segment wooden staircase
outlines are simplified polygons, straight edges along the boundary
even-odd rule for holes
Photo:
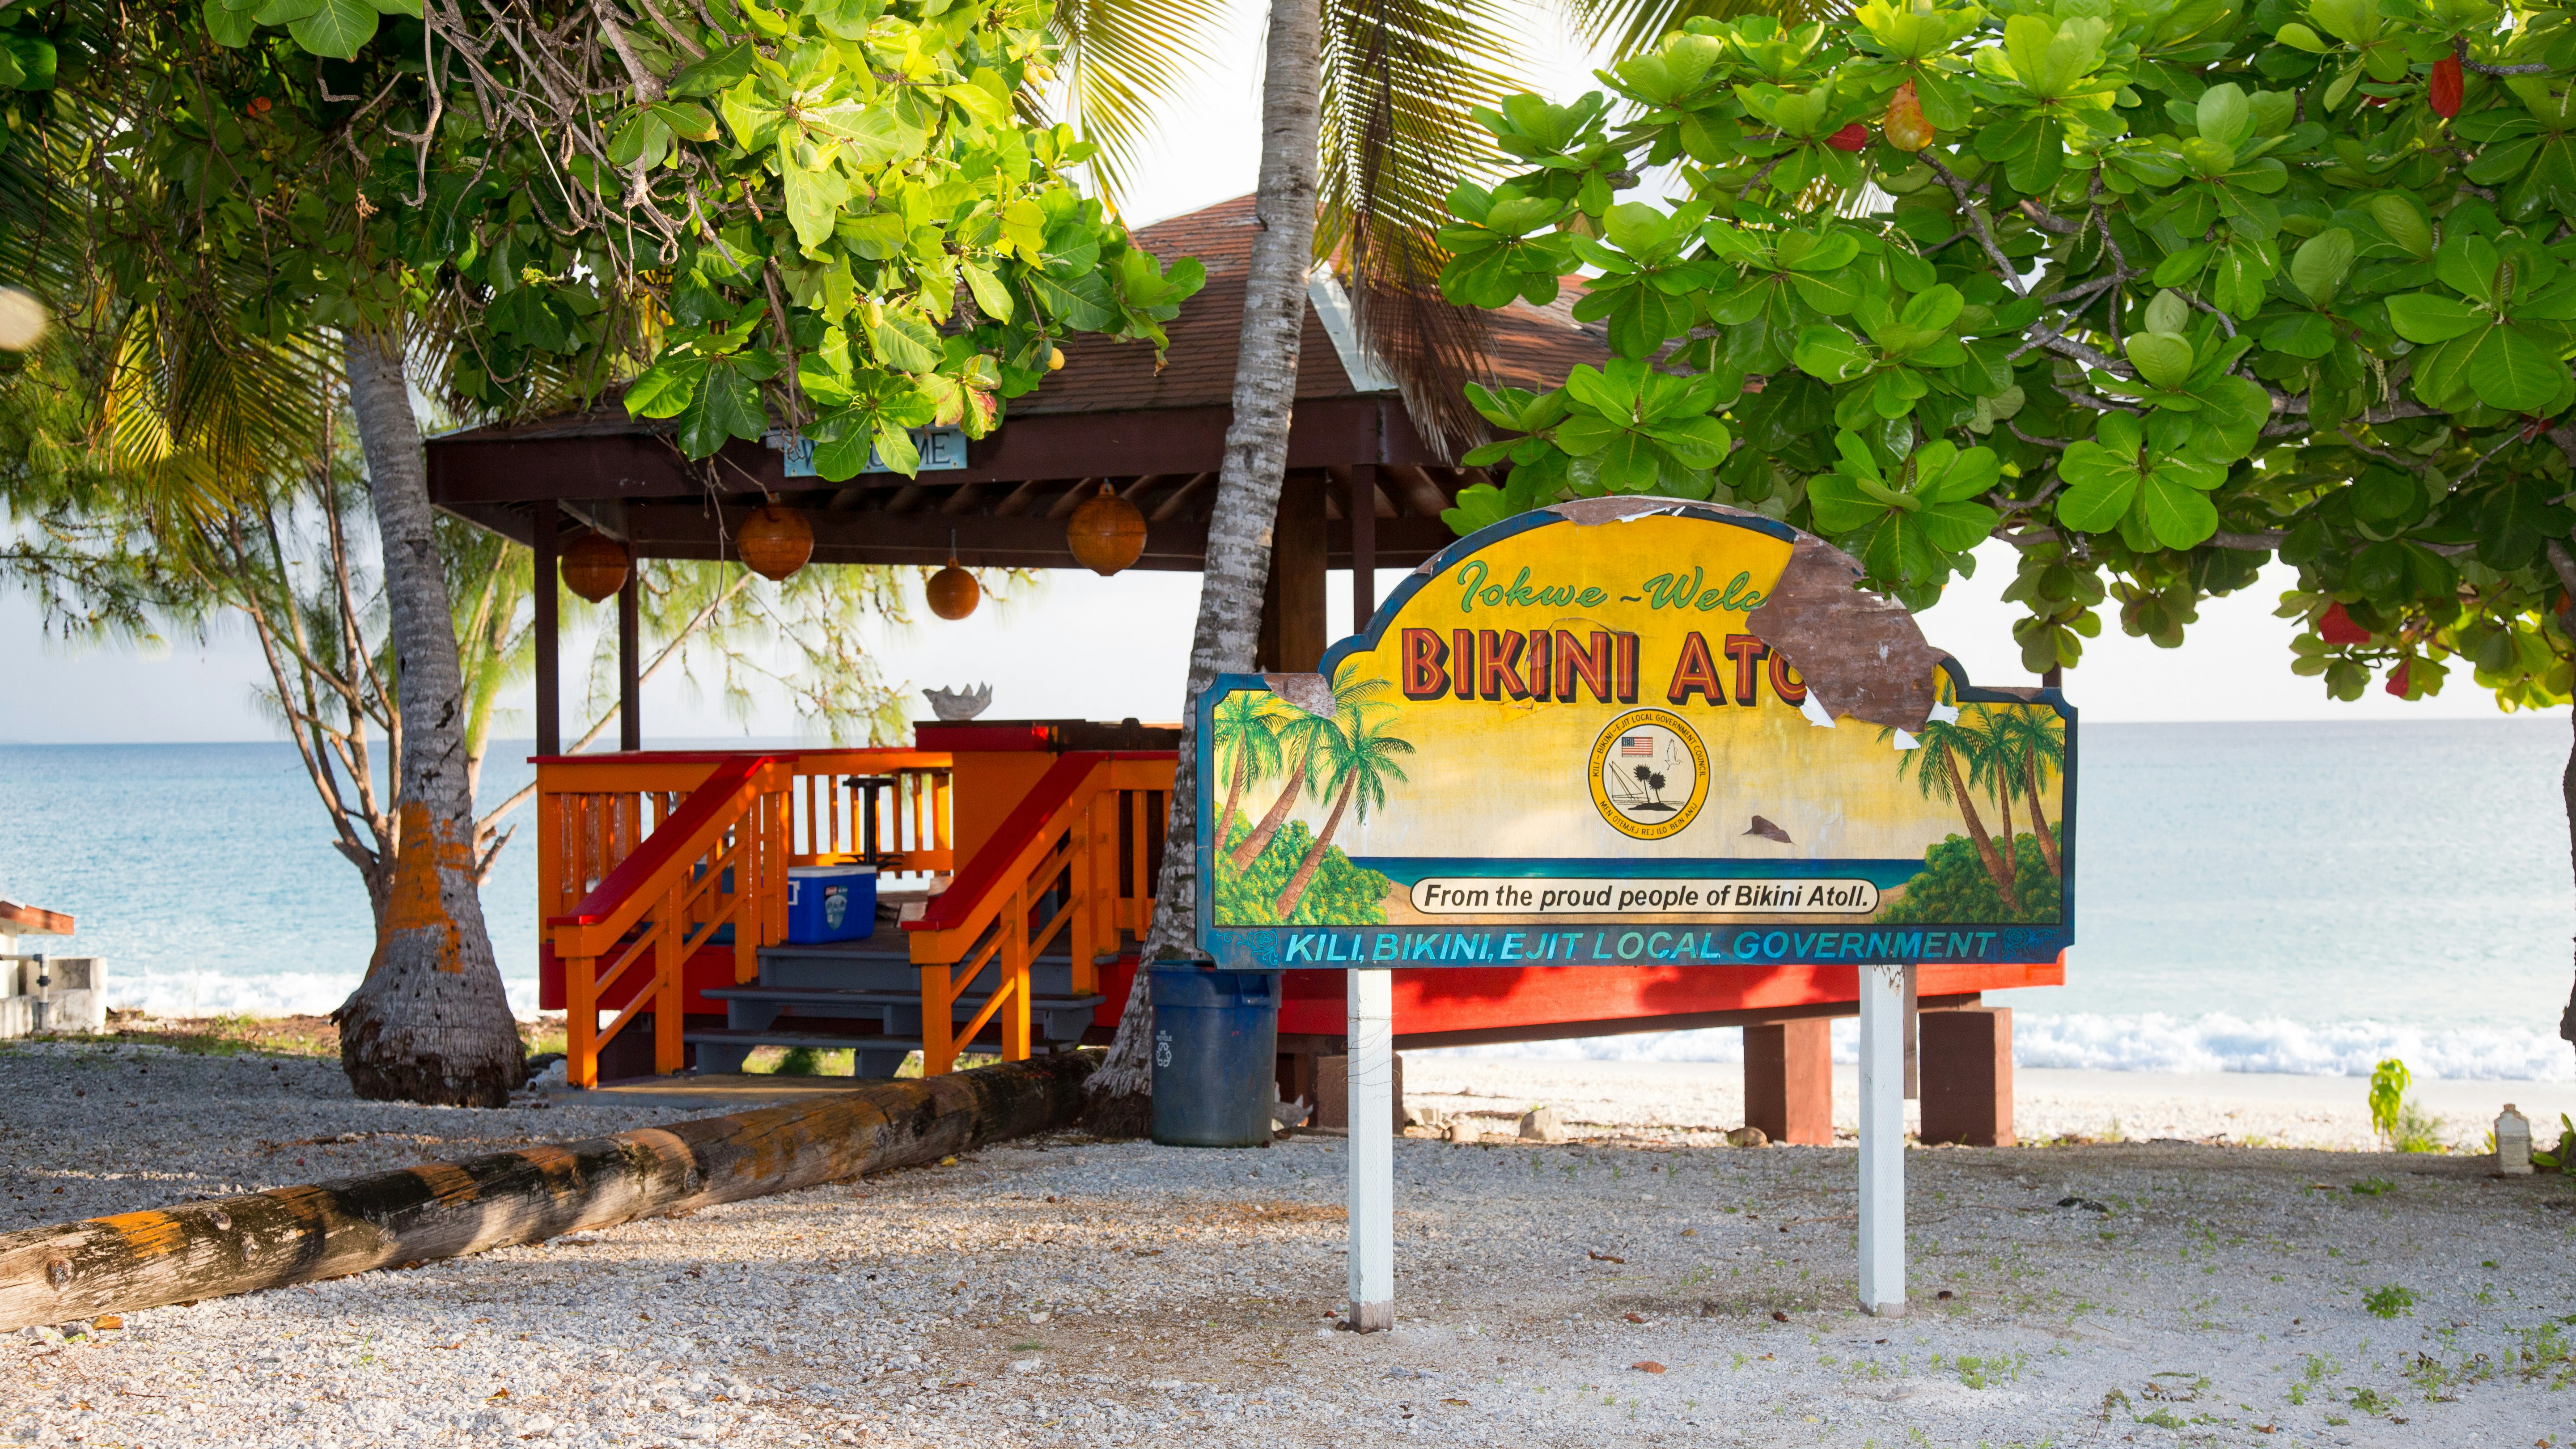
[[[596,1086],[600,1048],[650,1014],[655,1072],[676,1073],[693,1047],[702,1072],[735,1072],[757,1046],[854,1049],[860,1076],[890,1076],[917,1050],[926,1076],[947,1072],[971,1050],[1017,1060],[1078,1045],[1100,1016],[1099,967],[1119,960],[1147,927],[1175,758],[1170,751],[1086,751],[1061,753],[961,868],[953,863],[951,758],[939,752],[882,750],[567,757],[539,762],[540,882],[552,968],[560,966],[570,1084]],[[811,946],[786,942],[787,867],[858,859],[929,888],[919,915],[860,942]],[[730,982],[688,989],[712,955],[730,964]],[[723,1027],[684,1025],[692,1001],[724,1009]]]
[[[873,940],[834,945],[780,945],[760,949],[757,983],[704,991],[701,995],[727,1003],[726,1027],[686,1030],[683,1039],[696,1049],[699,1072],[737,1073],[753,1048],[764,1046],[856,1051],[856,1077],[893,1077],[914,1051],[927,1051],[921,976],[904,942],[889,948]],[[1001,968],[988,964],[951,1003],[947,1040],[953,1055],[977,1052],[1019,1060],[1036,1052],[1068,1051],[1080,1043],[1104,997],[1075,991],[1072,960],[1060,954],[1032,959],[1029,974],[1027,1048],[1013,1055],[999,1011],[987,1008],[1001,987]]]

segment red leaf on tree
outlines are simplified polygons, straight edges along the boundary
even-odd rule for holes
[[[2341,602],[2334,602],[2318,621],[2318,631],[2321,638],[2330,645],[2355,645],[2368,643],[2372,634],[2352,620]]]
[[[2439,58],[2431,68],[2428,96],[2430,106],[2434,113],[2446,119],[2456,116],[2461,109],[2464,93],[2463,67],[2456,55]]]
[[[1868,145],[1869,133],[1862,123],[1855,121],[1849,123],[1827,138],[1827,145],[1846,152],[1859,152]]]
[[[2386,682],[2385,689],[2387,693],[2401,698],[2406,696],[2411,668],[2411,661],[2401,664],[2391,674]]]

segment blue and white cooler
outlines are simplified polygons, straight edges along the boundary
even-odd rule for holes
[[[876,868],[868,865],[837,864],[789,868],[788,941],[793,944],[818,944],[864,939],[873,934],[876,914]]]

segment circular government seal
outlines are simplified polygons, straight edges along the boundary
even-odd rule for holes
[[[1708,789],[1708,756],[1699,735],[1679,716],[1663,709],[1632,709],[1613,720],[1598,738],[1590,756],[1590,792],[1603,819],[1624,834],[1636,839],[1663,839],[1681,831],[1694,819],[1705,802]]]

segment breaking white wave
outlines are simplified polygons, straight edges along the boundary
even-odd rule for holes
[[[2023,1067],[2183,1073],[2244,1072],[2366,1077],[2383,1058],[2401,1058],[2419,1078],[2556,1081],[2576,1080],[2576,1054],[2549,1029],[2476,1027],[2430,1029],[2368,1021],[2306,1024],[2276,1017],[2250,1020],[2219,1012],[2189,1019],[2168,1015],[2042,1014],[2022,1011],[2014,1019],[2015,1061]],[[1446,1049],[1447,1055],[1585,1060],[1741,1062],[1741,1030],[1711,1029]],[[1833,1055],[1837,1062],[1857,1061],[1858,1023],[1846,1017],[1832,1023]]]
[[[284,972],[252,976],[229,972],[119,971],[120,962],[109,959],[108,1000],[115,1009],[140,1009],[157,1015],[196,1016],[243,1014],[264,1016],[328,1014],[344,1002],[362,978],[356,973],[318,972]],[[536,981],[532,978],[504,979],[511,1007],[522,1018],[536,1015]]]

